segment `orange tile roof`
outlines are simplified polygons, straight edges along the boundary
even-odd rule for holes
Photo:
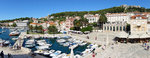
[[[131,19],[135,19],[137,17],[142,17],[142,19],[149,19],[144,15],[135,15],[131,17]]]
[[[37,23],[29,23],[32,24],[39,24]]]

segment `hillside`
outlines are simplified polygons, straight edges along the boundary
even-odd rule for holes
[[[128,12],[132,12],[136,11],[141,12],[150,12],[150,9],[147,9],[143,7],[138,8],[134,7],[130,7],[125,10],[125,8],[120,6],[118,7],[114,7],[106,9],[99,10],[95,11],[87,11],[73,12],[64,12],[51,14],[50,16],[60,17],[69,16],[83,16],[83,15],[88,13],[92,14],[96,14],[109,13],[115,13]]]

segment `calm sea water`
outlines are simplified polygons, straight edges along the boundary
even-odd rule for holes
[[[69,54],[70,52],[70,51],[69,47],[66,47],[59,44],[56,40],[57,39],[47,39],[41,38],[47,41],[47,43],[51,44],[53,45],[49,48],[55,50],[59,50],[63,52],[61,53],[65,53]],[[0,32],[5,31],[7,32],[5,32],[1,34],[0,33],[0,38],[4,40],[9,40],[11,43],[12,46],[15,42],[16,41],[12,40],[12,38],[16,38],[19,36],[9,36],[10,31],[11,33],[10,29],[6,28],[2,29],[0,27]],[[78,47],[74,49],[74,54],[79,54],[84,51],[87,47],[87,45],[83,45],[85,46],[78,46]],[[25,42],[29,39],[25,39],[24,44],[23,42],[23,46],[25,46]],[[33,48],[29,48],[33,50],[31,51],[35,51],[37,49]]]
[[[9,40],[12,46],[14,44],[15,42],[15,41],[11,39],[13,38],[17,38],[19,36],[9,36],[10,31],[11,32],[8,28],[3,28],[5,29],[0,28],[0,32],[4,31],[6,32],[2,32],[4,33],[0,34],[0,38],[4,40]]]
[[[49,39],[47,39],[41,38],[47,41],[47,43],[51,44],[53,45],[49,48],[55,50],[59,50],[63,52],[61,53],[65,53],[69,54],[70,52],[70,51],[69,47],[65,47],[65,46],[59,44],[56,40],[57,39],[51,39],[53,38]],[[82,52],[87,48],[88,44],[83,46],[78,46],[78,47],[74,49],[74,54],[81,54],[81,52]],[[29,48],[33,50],[31,51],[35,51],[36,50],[35,46],[34,48]],[[28,39],[25,39],[25,42],[24,41],[23,46],[25,46],[25,43]],[[39,39],[38,38],[38,40],[39,40]]]

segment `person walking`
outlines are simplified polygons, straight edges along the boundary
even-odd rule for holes
[[[1,58],[4,58],[4,54],[2,50],[0,56],[1,54]]]
[[[147,50],[149,50],[149,46],[147,46]]]
[[[92,56],[94,58],[95,58],[95,53],[93,51]]]
[[[11,54],[9,52],[8,54],[8,58],[11,58]]]

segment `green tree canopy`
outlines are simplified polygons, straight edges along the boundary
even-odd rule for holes
[[[17,27],[17,24],[15,23],[14,22],[12,26],[14,27]]]
[[[59,33],[58,32],[58,28],[57,30],[56,26],[49,26],[48,29],[48,33],[53,34]]]

